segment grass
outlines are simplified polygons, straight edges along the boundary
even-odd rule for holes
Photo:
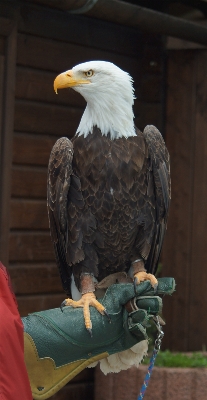
[[[159,352],[155,362],[155,366],[164,367],[174,367],[193,368],[207,368],[207,356],[200,352],[188,353],[190,354],[182,353],[173,353],[168,350],[164,351]],[[151,358],[147,357],[143,360],[143,364],[148,365]]]

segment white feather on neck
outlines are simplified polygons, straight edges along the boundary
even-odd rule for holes
[[[80,136],[84,135],[85,138],[89,133],[93,131],[93,127],[97,126],[105,136],[109,134],[111,139],[115,139],[123,137],[127,138],[136,135],[134,124],[134,116],[132,108],[134,101],[134,90],[132,84],[132,79],[129,74],[123,71],[112,63],[100,61],[95,61],[82,64],[73,68],[74,72],[81,70],[91,69],[90,68],[94,70],[94,76],[89,85],[81,85],[75,88],[85,99],[88,102],[76,133]]]

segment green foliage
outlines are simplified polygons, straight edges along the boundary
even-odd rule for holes
[[[177,367],[190,368],[203,367],[207,368],[207,356],[201,353],[197,352],[187,354],[185,353],[173,353],[168,350],[164,351],[160,351],[156,359],[155,366],[164,367]],[[146,357],[143,362],[143,364],[149,364],[150,358]]]

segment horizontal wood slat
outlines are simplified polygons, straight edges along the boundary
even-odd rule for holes
[[[14,232],[10,234],[9,249],[10,261],[26,261],[24,262],[31,261],[54,261],[55,259],[52,242],[51,241],[50,233],[45,232]]]
[[[137,28],[133,28],[123,27],[119,25],[83,16],[84,15],[75,15],[62,11],[41,7],[37,7],[31,4],[29,5],[21,4],[21,12],[23,16],[26,12],[27,18],[21,18],[19,22],[19,30],[31,34],[71,42],[78,45],[91,46],[98,48],[136,56],[138,51],[142,49],[142,42],[157,41],[156,35],[141,34]]]
[[[63,291],[61,283],[61,279],[59,273],[57,265],[54,263],[37,263],[39,264],[17,263],[19,264],[14,264],[9,267],[9,271],[12,282],[13,289],[17,295],[33,294],[45,293],[62,293]]]
[[[15,131],[48,134],[59,136],[65,136],[70,137],[74,136],[80,121],[83,111],[83,110],[58,106],[22,101],[16,101],[15,110]],[[138,127],[143,127],[149,124],[153,124],[160,128],[162,115],[162,107],[160,103],[142,103],[137,100],[135,103],[135,114],[139,122]]]
[[[15,131],[26,132],[48,134],[52,134],[62,136],[73,136],[75,133],[79,124],[83,111],[84,110],[79,109],[53,105],[41,103],[31,102],[16,100],[15,105],[15,114],[14,127]]]
[[[62,104],[68,106],[75,106],[84,108],[86,103],[82,96],[78,93],[73,90],[59,90],[57,96],[55,93],[53,87],[53,82],[58,73],[54,73],[47,71],[42,71],[24,67],[17,67],[16,84],[16,90],[15,94],[16,98],[22,99],[26,99],[49,103]]]
[[[11,201],[10,227],[12,229],[45,230],[49,230],[49,224],[46,201],[36,200],[38,201],[28,200],[16,199]]]
[[[96,49],[83,46],[79,46],[69,43],[46,39],[19,33],[18,38],[17,64],[42,69],[59,73],[65,71],[82,62],[90,60],[106,60],[114,63],[131,74],[135,81],[139,82],[141,61],[137,58],[132,58],[115,54],[114,52],[103,51]]]
[[[47,194],[47,169],[38,169],[14,167],[12,170],[11,194],[11,195],[15,197],[42,198],[46,198]]]
[[[44,166],[46,167],[48,166],[49,158],[52,148],[58,138],[53,136],[45,135],[23,134],[19,133],[15,133],[13,141],[13,163],[15,164]]]
[[[30,313],[41,311],[54,308],[58,308],[62,302],[66,297],[65,293],[59,294],[51,293],[53,294],[49,294],[24,296],[17,295],[18,308],[21,316],[26,316]]]

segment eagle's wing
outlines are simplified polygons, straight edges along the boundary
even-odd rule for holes
[[[56,142],[51,152],[48,168],[47,201],[49,219],[51,236],[55,251],[56,260],[59,268],[64,290],[70,295],[71,280],[72,268],[70,268],[73,262],[78,261],[84,258],[83,252],[81,248],[82,244],[82,241],[80,225],[78,219],[78,208],[83,207],[83,202],[81,189],[79,180],[73,173],[72,167],[73,153],[73,145],[69,139],[63,137]],[[72,218],[68,217],[69,207],[73,209],[71,212]]]
[[[149,169],[148,192],[154,194],[155,198],[155,206],[156,216],[154,232],[152,239],[150,252],[145,265],[148,272],[155,273],[156,271],[162,246],[167,224],[171,194],[170,165],[169,154],[161,134],[157,128],[152,125],[149,125],[145,127],[143,134],[148,146],[148,156],[150,161],[149,165]]]

